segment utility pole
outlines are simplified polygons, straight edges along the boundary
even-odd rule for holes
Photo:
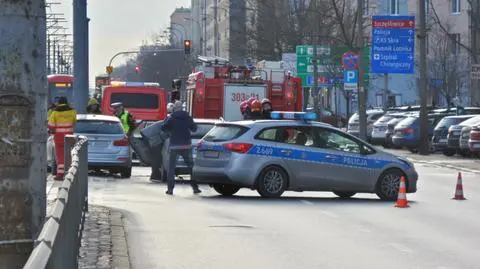
[[[470,93],[471,105],[474,106],[480,105],[480,93],[478,76],[475,76],[471,74],[474,68],[478,69],[479,60],[478,57],[478,52],[480,51],[479,42],[477,42],[478,38],[480,34],[480,25],[479,21],[480,9],[480,5],[479,0],[470,0],[470,10],[469,19],[471,35],[470,42],[471,53],[470,66]]]
[[[74,46],[74,67],[73,94],[75,108],[78,113],[85,113],[88,100],[89,92],[88,67],[88,35],[87,26],[88,22],[87,13],[87,0],[73,0],[74,22],[73,30]]]
[[[384,91],[383,104],[384,110],[387,110],[388,108],[388,90],[389,92],[388,87],[389,87],[388,82],[389,76],[388,78],[388,73],[384,73]]]
[[[428,155],[429,153],[428,121],[427,108],[427,71],[426,48],[426,19],[425,0],[418,0],[419,19],[419,32],[417,35],[419,42],[419,58],[420,66],[419,80],[420,102],[421,104],[419,116],[420,116],[420,142],[419,153],[423,155]]]
[[[218,2],[217,0],[213,0],[214,4],[214,56],[219,56],[219,52],[218,35]]]
[[[0,269],[18,269],[23,268],[33,248],[34,240],[38,235],[44,222],[46,206],[46,150],[47,130],[45,122],[47,117],[46,58],[46,41],[45,0],[22,1],[0,0],[0,31],[2,35],[0,42],[0,119],[2,126],[0,130],[0,154],[1,158],[0,167]]]
[[[367,96],[366,91],[364,88],[364,33],[363,24],[364,4],[364,0],[357,0],[357,15],[358,41],[357,39],[359,53],[358,54],[358,102],[359,124],[359,136],[362,140],[366,140],[367,136],[366,132],[367,130],[367,121],[366,108]]]

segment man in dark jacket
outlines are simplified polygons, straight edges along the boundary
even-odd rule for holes
[[[167,119],[162,127],[163,130],[170,132],[169,157],[169,162],[167,173],[167,181],[168,189],[165,194],[172,195],[175,183],[175,169],[178,155],[182,156],[184,161],[188,167],[190,172],[190,177],[193,166],[193,161],[191,139],[191,132],[196,132],[197,127],[192,118],[187,112],[182,110],[183,105],[181,101],[176,101],[173,108],[173,112],[170,118]],[[196,194],[201,192],[196,182],[191,179],[190,182],[194,193]]]

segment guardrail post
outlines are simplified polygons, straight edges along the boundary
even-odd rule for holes
[[[65,135],[64,140],[64,166],[65,176],[71,165],[71,151],[74,146],[76,141],[76,137],[73,135]]]

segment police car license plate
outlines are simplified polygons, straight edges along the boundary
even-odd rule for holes
[[[203,154],[204,157],[207,158],[218,158],[219,156],[219,152],[215,151],[205,151]]]

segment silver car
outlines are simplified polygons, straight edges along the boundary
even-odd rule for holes
[[[119,119],[116,117],[103,115],[79,114],[77,117],[77,122],[75,128],[75,134],[86,136],[89,142],[88,151],[88,161],[89,169],[96,170],[108,170],[112,173],[120,173],[122,178],[130,178],[132,169],[132,153],[126,136]],[[53,170],[55,174],[55,154],[54,149],[55,145],[51,135],[47,142],[47,158],[49,165]]]
[[[88,165],[90,169],[103,169],[108,170],[112,173],[120,173],[121,177],[128,178],[131,176],[132,166],[132,152],[130,148],[129,142],[118,118],[113,116],[84,114],[81,114],[77,116],[77,122],[75,126],[75,133],[79,135],[85,135],[88,139]]]
[[[386,113],[383,110],[379,109],[373,109],[371,110],[367,110],[366,115],[367,113],[367,135],[367,140],[371,140],[372,136],[371,136],[373,128],[373,124],[381,117]],[[355,112],[350,118],[348,122],[347,131],[350,134],[357,136],[359,136],[360,131],[359,124],[359,114]]]
[[[350,197],[358,193],[376,193],[381,199],[392,200],[397,199],[400,179],[403,175],[407,181],[407,192],[411,193],[416,192],[418,175],[412,163],[404,158],[378,150],[367,143],[349,134],[327,124],[299,119],[301,120],[261,120],[217,123],[215,127],[199,142],[192,177],[202,183],[210,184],[221,195],[233,195],[242,187],[257,190],[262,197],[280,197],[285,190],[298,191],[328,191],[344,198]]]

